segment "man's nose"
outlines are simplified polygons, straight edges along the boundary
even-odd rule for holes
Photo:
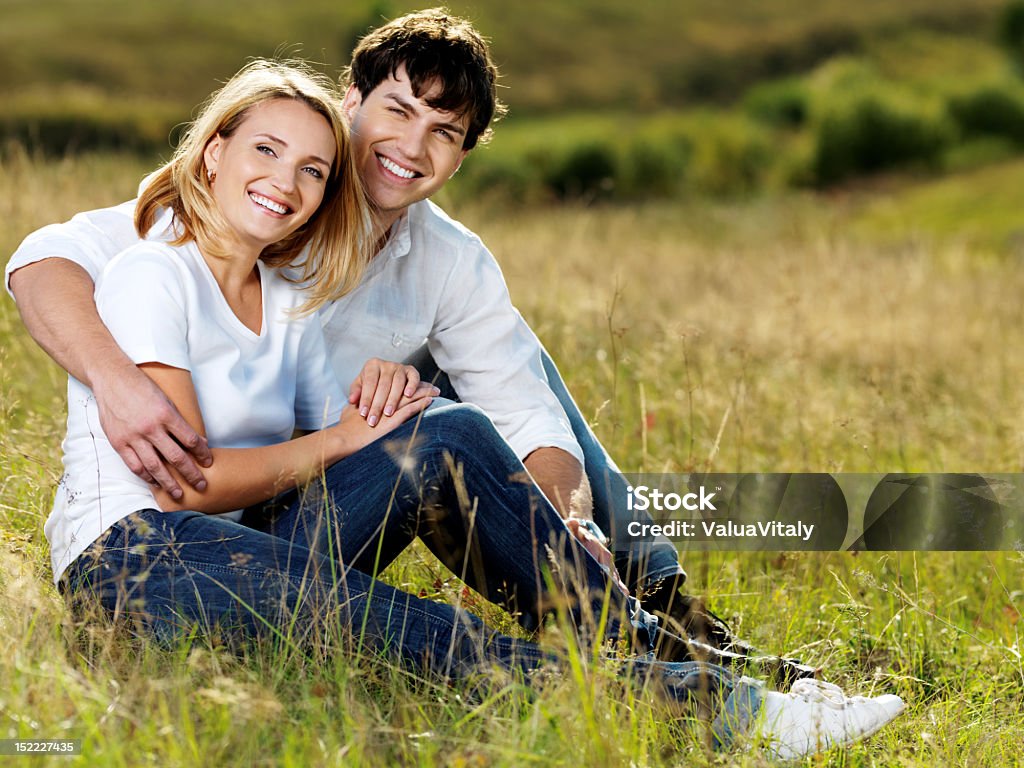
[[[416,160],[422,157],[425,151],[427,132],[426,127],[415,125],[410,125],[403,133],[398,142],[399,148],[410,160]]]

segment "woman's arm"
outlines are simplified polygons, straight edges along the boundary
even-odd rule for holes
[[[184,496],[175,500],[160,487],[153,490],[157,502],[163,511],[194,510],[209,513],[228,512],[267,500],[279,493],[312,480],[327,466],[359,450],[392,430],[427,407],[432,400],[428,397],[404,399],[393,416],[383,418],[376,427],[371,427],[360,417],[355,406],[346,407],[337,425],[298,438],[266,447],[237,449],[213,448],[214,463],[205,473],[208,487],[202,492],[183,483]],[[194,429],[205,436],[205,427],[190,372],[183,369],[155,363],[144,363],[139,366],[160,388]]]

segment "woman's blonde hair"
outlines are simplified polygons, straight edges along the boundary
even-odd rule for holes
[[[214,200],[204,158],[205,147],[215,136],[231,137],[253,107],[270,100],[291,99],[303,103],[326,119],[333,131],[337,149],[321,204],[309,220],[286,238],[266,247],[259,258],[272,267],[296,266],[299,276],[293,279],[307,285],[309,297],[300,310],[306,314],[356,288],[372,255],[371,218],[350,146],[348,131],[340,111],[341,97],[330,79],[316,73],[302,62],[261,60],[250,62],[204,103],[173,153],[172,159],[151,176],[138,200],[135,215],[135,228],[144,238],[164,208],[172,209],[178,226],[178,237],[171,243],[178,246],[194,239],[205,254],[214,257],[226,257],[229,227]]]

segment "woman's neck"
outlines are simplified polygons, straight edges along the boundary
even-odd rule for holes
[[[254,248],[235,243],[226,244],[227,248],[222,249],[223,256],[209,256],[200,243],[199,249],[202,256],[232,311],[244,325],[257,334],[261,333],[263,312],[261,283],[257,262],[260,253]]]

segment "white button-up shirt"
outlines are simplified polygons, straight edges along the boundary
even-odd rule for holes
[[[320,311],[332,365],[346,391],[369,357],[401,361],[425,342],[439,367],[447,372],[461,399],[482,408],[521,459],[540,447],[554,447],[567,451],[582,463],[582,454],[561,405],[548,385],[541,361],[539,342],[513,305],[498,264],[479,238],[428,200],[413,204],[392,228],[387,246],[372,260],[359,287]],[[95,281],[110,258],[139,241],[133,225],[134,200],[115,207],[80,213],[67,222],[45,227],[28,236],[10,259],[4,276],[9,291],[10,274],[19,268],[49,257],[63,257],[83,267]]]

